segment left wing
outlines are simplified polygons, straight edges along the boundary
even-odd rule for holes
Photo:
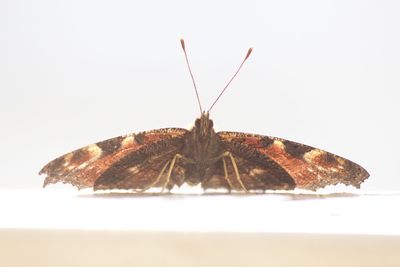
[[[340,183],[353,186],[359,188],[361,183],[370,176],[364,168],[349,160],[322,150],[298,143],[274,137],[251,134],[232,132],[219,132],[218,135],[223,143],[239,144],[267,157],[272,160],[292,178],[295,184],[295,187],[304,189],[313,190],[324,187],[328,185],[334,185]]]
[[[188,133],[188,130],[180,128],[168,128],[148,131],[135,134],[130,134],[113,138],[84,147],[59,157],[50,162],[42,168],[39,174],[45,174],[46,176],[43,186],[60,182],[65,183],[69,183],[79,188],[93,187],[96,181],[99,177],[116,163],[131,154],[157,142],[175,139],[183,140],[184,136]]]
[[[133,189],[137,191],[142,192],[154,187],[161,187],[163,191],[165,188],[170,189],[177,183],[177,177],[182,177],[183,173],[177,173],[178,169],[173,172],[175,165],[173,162],[176,155],[181,153],[184,143],[184,136],[179,136],[150,144],[135,151],[133,151],[117,161],[101,174],[94,184],[94,190],[121,189]],[[169,175],[169,170],[172,173]]]

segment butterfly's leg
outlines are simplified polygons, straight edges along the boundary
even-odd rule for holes
[[[166,180],[162,188],[161,193],[164,191],[170,181],[170,178],[174,167],[177,159],[180,159],[186,162],[190,163],[194,163],[194,161],[180,154],[176,154],[172,160],[167,174]]]
[[[166,180],[162,188],[161,193],[163,192],[170,181],[170,178],[174,167],[177,159],[179,158],[180,160],[181,158],[185,159],[185,157],[184,157],[180,154],[176,154],[173,158],[169,167],[169,169],[167,175]]]
[[[165,165],[163,167],[158,176],[156,180],[149,185],[144,188],[139,190],[134,190],[139,193],[147,191],[149,189],[158,183],[160,180],[165,171],[165,170],[170,162],[171,161],[167,161]]]
[[[229,157],[232,163],[236,176],[236,178],[243,190],[247,193],[249,193],[247,189],[244,185],[240,177],[240,175],[237,166],[236,162],[231,152],[226,152],[222,155]]]
[[[224,174],[225,179],[228,183],[230,188],[229,189],[229,193],[233,188],[233,186],[228,176],[228,174],[226,162],[224,156],[222,159],[223,162]]]

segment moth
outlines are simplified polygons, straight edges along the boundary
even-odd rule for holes
[[[222,189],[246,193],[254,191],[277,190],[291,190],[297,188],[312,190],[339,183],[359,188],[361,183],[370,176],[368,172],[356,163],[320,149],[275,137],[235,132],[215,132],[209,112],[238,73],[252,52],[252,48],[249,49],[244,59],[235,73],[221,92],[208,111],[203,111],[195,81],[189,62],[184,40],[180,40],[189,72],[194,86],[201,115],[190,130],[179,128],[168,128],[148,131],[116,137],[84,147],[57,158],[45,165],[39,174],[45,174],[44,186],[59,182],[71,184],[79,188],[91,188],[95,190],[128,189],[138,192],[144,192],[150,189],[159,188],[161,192],[169,191],[175,186],[179,187],[183,184],[200,185],[204,189]]]

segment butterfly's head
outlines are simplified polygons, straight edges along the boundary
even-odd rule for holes
[[[213,122],[209,117],[209,113],[207,112],[203,112],[201,116],[201,117],[196,119],[194,128],[193,130],[197,133],[195,134],[201,138],[206,138],[214,131],[213,126]]]

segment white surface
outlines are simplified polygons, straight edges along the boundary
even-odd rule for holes
[[[58,267],[83,266],[229,266],[349,266],[353,267],[400,266],[400,237],[399,194],[381,195],[332,194],[328,195],[302,194],[232,195],[170,195],[162,196],[122,194],[94,194],[87,192],[78,194],[74,191],[49,190],[0,190],[0,266],[18,266]]]
[[[56,190],[0,190],[0,209],[1,215],[0,228],[33,229],[123,230],[147,231],[210,232],[301,233],[391,235],[400,236],[400,214],[398,210],[400,203],[400,195],[374,195],[334,194],[328,195],[304,194],[230,195],[167,195],[163,196],[124,194],[94,194],[90,192],[78,194],[74,191]]]
[[[85,145],[125,133],[165,127],[183,127],[192,123],[199,114],[190,79],[179,43],[179,37],[185,37],[190,59],[199,87],[203,106],[208,107],[232,74],[250,46],[254,46],[254,52],[240,74],[211,114],[217,129],[257,133],[281,137],[322,148],[355,161],[365,167],[372,174],[362,187],[374,191],[400,190],[400,182],[398,169],[400,145],[399,113],[400,74],[400,1],[363,0],[301,1],[292,0],[280,1],[187,1],[171,0],[129,1],[83,0],[75,1],[47,0],[35,1],[22,0],[18,1],[0,1],[0,129],[0,188],[40,188],[43,180],[36,175],[43,165],[55,157]]]

